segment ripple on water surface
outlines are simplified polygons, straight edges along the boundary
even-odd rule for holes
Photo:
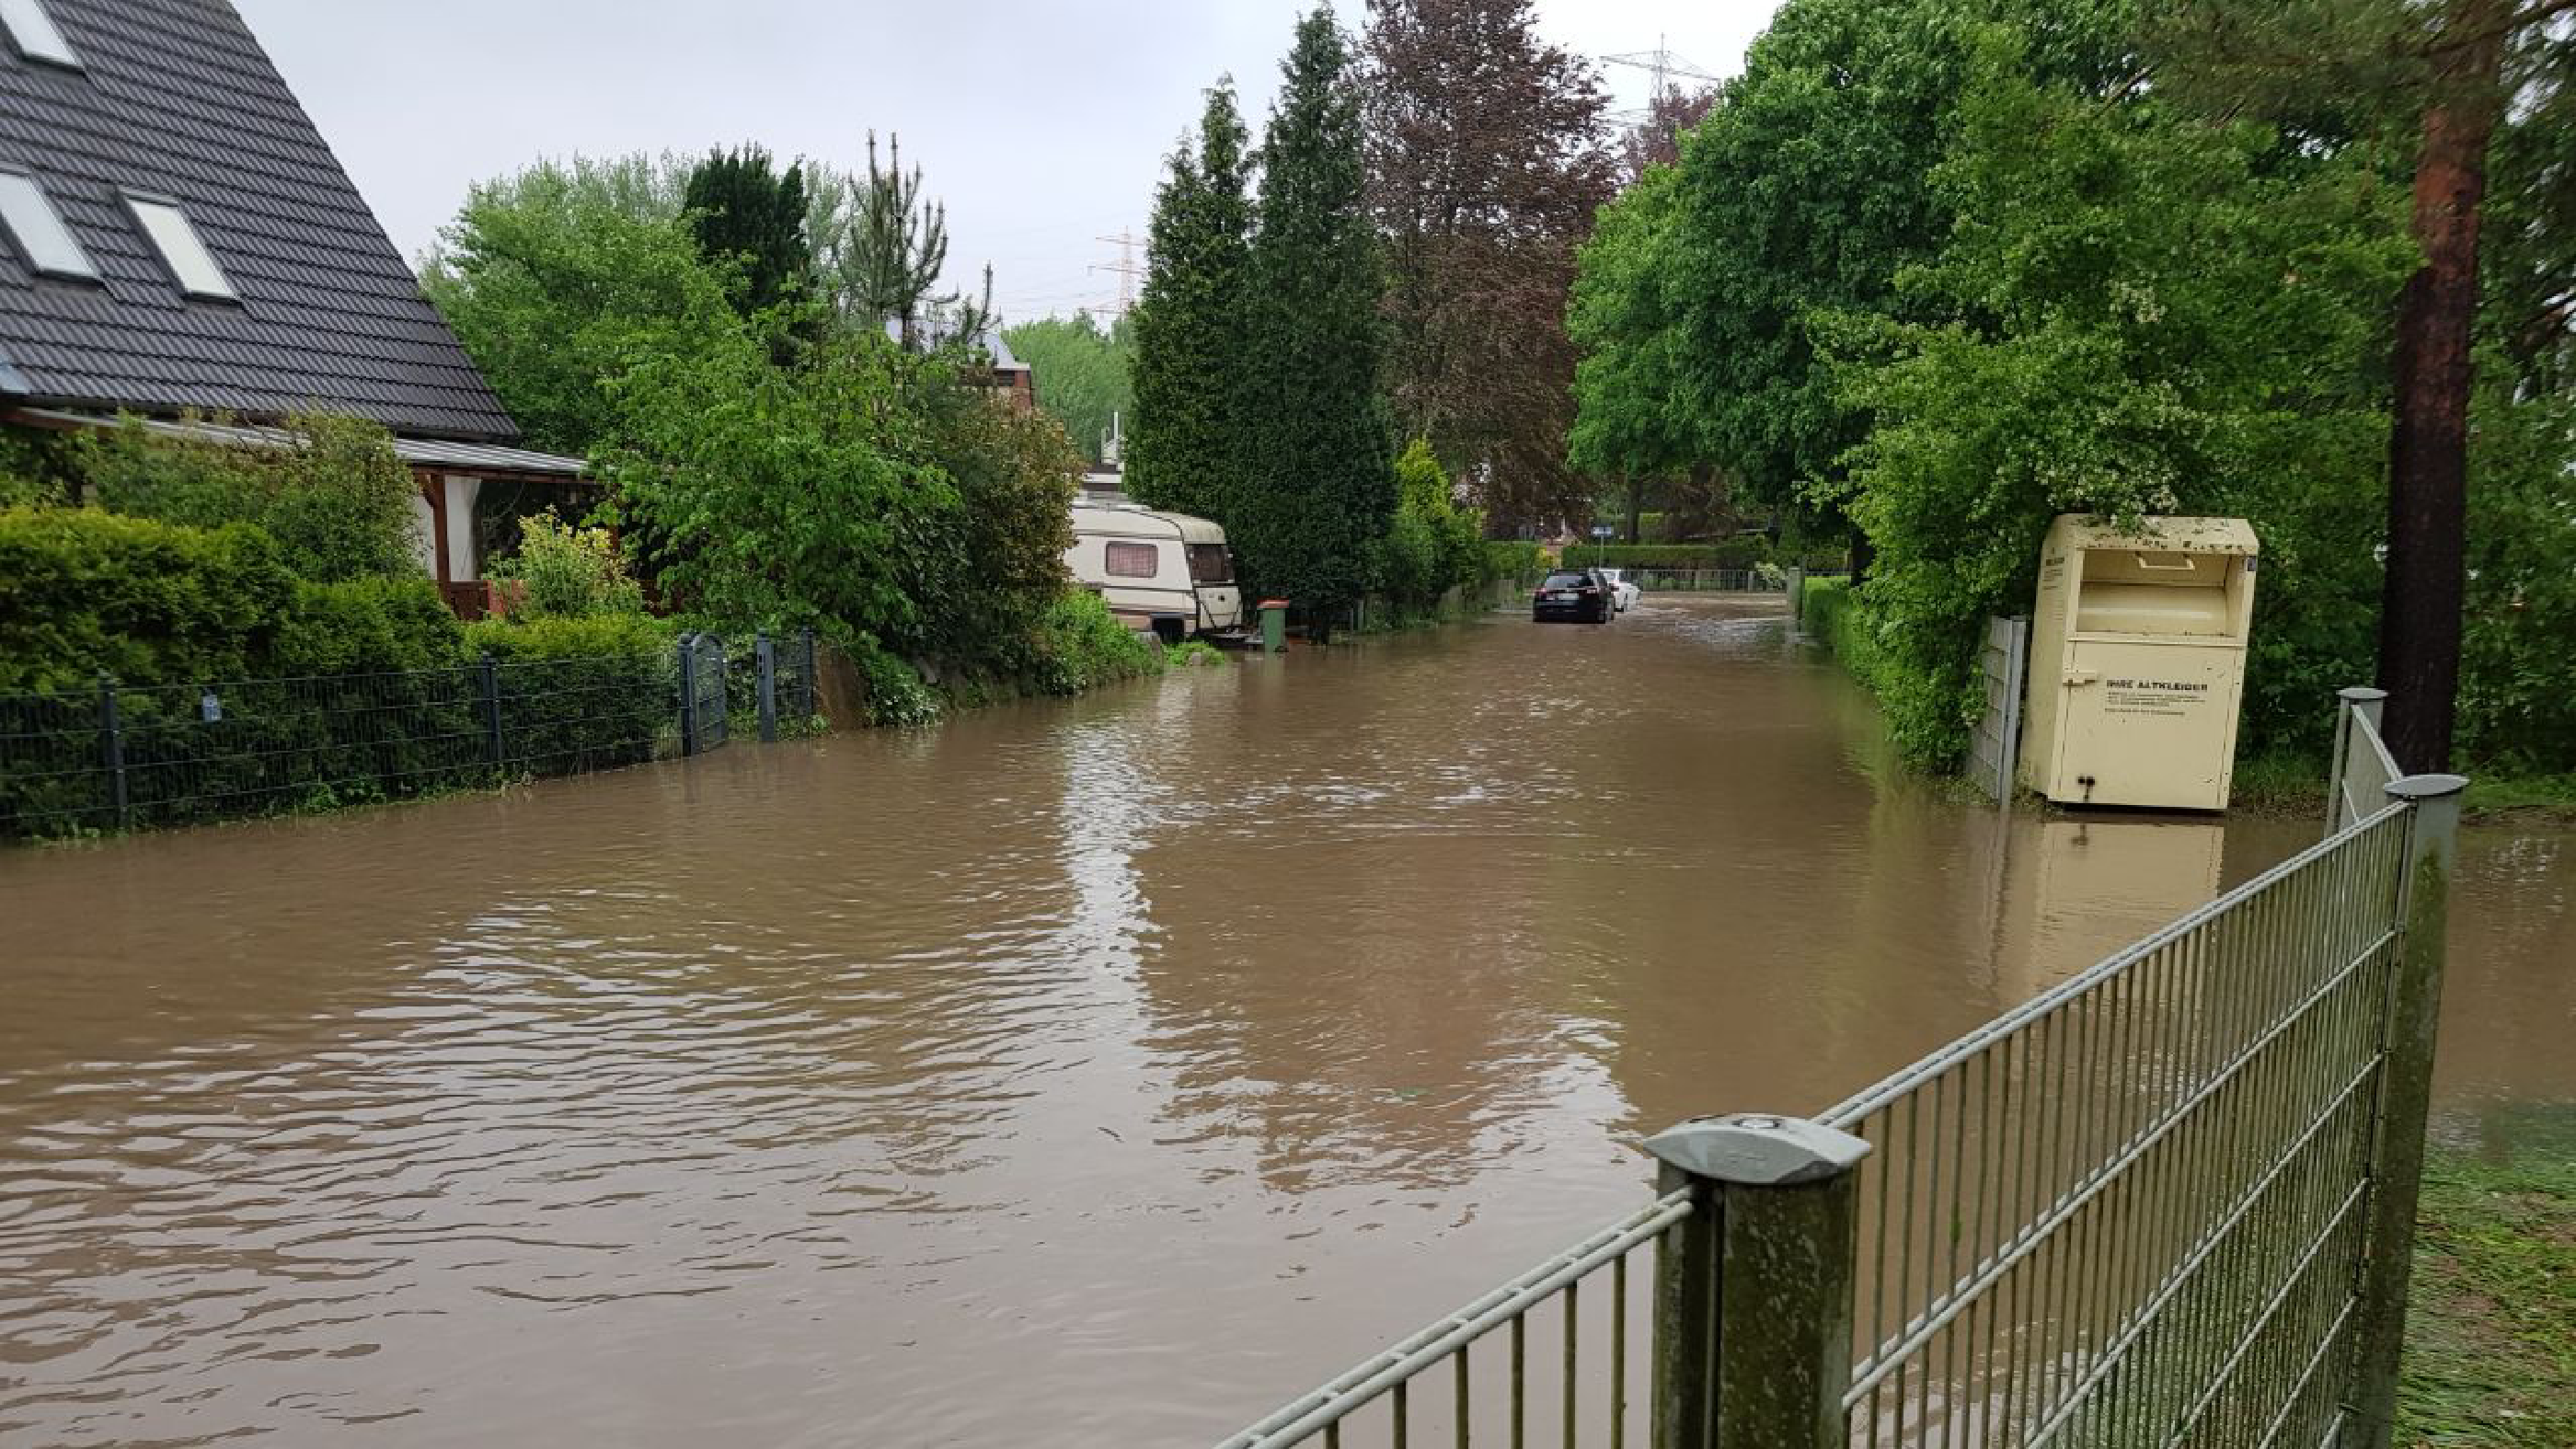
[[[1187,1442],[1209,1438],[1636,1200],[1638,1132],[1714,1106],[1817,1106],[2090,957],[2099,935],[2218,879],[2215,835],[2087,836],[2117,891],[2070,872],[2075,847],[1996,831],[1988,815],[1892,785],[1865,703],[1745,610],[1654,601],[1607,630],[1497,623],[964,717],[935,732],[732,749],[697,761],[398,809],[0,855],[0,1164],[0,1444],[194,1444],[264,1434],[288,1443],[946,1444]],[[2568,864],[2522,852],[2498,865],[2565,895]],[[2523,948],[2567,954],[2563,909],[2519,926]],[[2565,1020],[2567,997],[2514,989],[2505,1017]],[[2224,845],[2235,877],[2288,837]],[[2490,1074],[2509,1091],[2536,1072],[2510,1048]]]

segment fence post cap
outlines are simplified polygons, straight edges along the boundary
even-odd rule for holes
[[[2352,686],[2343,688],[2338,691],[2338,697],[2346,702],[2361,703],[2383,701],[2389,697],[2387,690],[2365,686]]]
[[[2457,795],[2469,785],[2468,778],[2458,775],[2437,773],[2404,776],[2389,783],[2385,788],[2388,797],[2406,800],[2435,800]]]
[[[1850,1170],[1870,1152],[1870,1144],[1858,1137],[1804,1118],[1767,1114],[1731,1114],[1690,1119],[1647,1139],[1643,1145],[1656,1158],[1693,1175],[1724,1183],[1752,1186],[1787,1186],[1829,1178]]]

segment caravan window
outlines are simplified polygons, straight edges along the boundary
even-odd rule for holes
[[[1233,574],[1230,557],[1226,546],[1221,544],[1192,544],[1186,548],[1193,582],[1204,584],[1225,584],[1232,582]]]
[[[1113,577],[1150,578],[1158,572],[1156,545],[1149,543],[1111,541],[1106,544],[1106,572]]]

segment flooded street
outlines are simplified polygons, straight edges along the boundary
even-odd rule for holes
[[[0,1444],[186,1445],[261,1434],[292,1445],[1184,1445],[1211,1439],[1641,1199],[1640,1135],[1701,1111],[1819,1108],[2315,839],[2305,822],[2004,819],[1898,775],[1865,695],[1784,639],[1776,600],[1649,602],[1608,629],[1505,619],[965,716],[930,733],[851,735],[394,809],[0,855]],[[2576,834],[2502,828],[2464,834],[2437,1109],[2454,1139],[2507,1131],[2527,1103],[2576,1100]]]

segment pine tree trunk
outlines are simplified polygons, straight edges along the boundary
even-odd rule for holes
[[[2414,190],[2413,229],[2425,259],[2402,293],[2394,351],[2395,415],[2391,438],[2387,552],[2379,640],[2378,684],[2391,695],[2384,708],[2385,737],[2400,768],[2420,774],[2449,768],[2459,676],[2464,591],[2468,424],[2478,290],[2477,246],[2488,146],[2498,118],[2501,38],[2468,41],[2445,54],[2440,87],[2426,109]],[[2466,35],[2499,31],[2497,0],[2455,0],[2449,30]]]

